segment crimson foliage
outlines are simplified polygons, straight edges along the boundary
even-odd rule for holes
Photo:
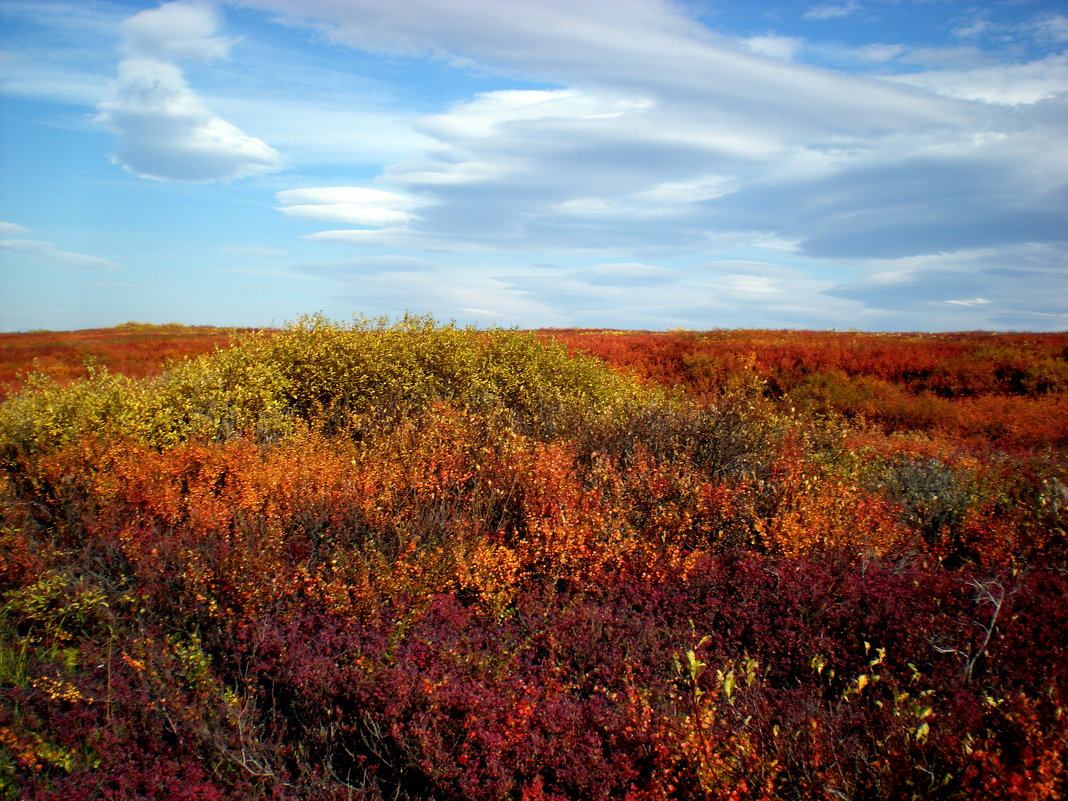
[[[337,368],[349,387],[344,404],[270,404],[273,426],[174,428],[164,441],[143,437],[136,421],[71,436],[59,415],[29,438],[28,403],[6,406],[0,447],[0,797],[44,799],[803,799],[1053,799],[1065,796],[1068,743],[1068,560],[1063,432],[1032,448],[1026,437],[945,426],[893,424],[881,406],[869,417],[815,401],[813,376],[867,369],[826,383],[831,398],[867,375],[914,402],[965,403],[939,394],[926,353],[957,354],[956,378],[1011,402],[1062,403],[1055,379],[1022,393],[995,377],[1022,347],[1023,372],[1056,353],[1056,337],[844,338],[838,353],[807,352],[786,333],[646,334],[554,332],[664,381],[683,368],[699,402],[602,378],[590,362],[563,364],[547,350],[523,374],[491,377],[477,394],[453,379],[490,352],[520,361],[531,341],[410,324],[379,341],[425,371],[418,380],[369,365],[397,386],[366,385],[357,367]],[[329,360],[312,361],[322,323],[291,336],[302,351],[270,350],[280,366],[315,375],[317,399],[332,391]],[[178,392],[154,401],[147,383],[138,408],[215,408]],[[377,409],[356,392],[399,398],[408,384],[422,388],[419,404]],[[329,353],[359,353],[357,334],[324,328]],[[73,408],[95,402],[93,384],[47,395]],[[226,375],[242,375],[240,347],[225,356]],[[563,376],[578,377],[586,394],[568,394]],[[279,383],[298,400],[301,383]]]

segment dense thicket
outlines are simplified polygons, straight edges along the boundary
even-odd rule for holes
[[[839,400],[860,379],[885,382],[907,411],[917,403],[1064,402],[1064,337],[1021,346],[1019,386],[975,378],[970,393],[942,392],[910,340],[864,357],[814,352],[768,367],[760,335],[526,333],[465,329],[412,317],[342,326],[314,317],[137,379],[98,369],[74,384],[36,378],[0,407],[0,792],[12,798],[457,799],[1054,799],[1066,792],[1068,611],[1064,421],[1048,421],[1040,442],[994,426],[963,431],[931,415],[922,426],[885,415],[885,392],[861,410]],[[970,350],[960,370],[974,376],[997,375],[1005,352]],[[616,363],[617,371],[566,348],[587,350]]]

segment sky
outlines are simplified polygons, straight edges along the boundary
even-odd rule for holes
[[[317,312],[335,320],[423,313],[465,325],[659,330],[745,328],[892,331],[1068,331],[1068,3],[1044,0],[259,0],[140,2],[131,0],[0,0],[0,331],[105,327],[129,321],[231,326],[280,326]]]

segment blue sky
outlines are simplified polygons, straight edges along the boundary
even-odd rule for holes
[[[110,0],[2,0],[0,15],[0,330],[74,329],[137,321],[252,326],[280,325],[315,311],[336,319],[429,312],[439,319],[486,325],[646,329],[777,328],[893,330],[1068,330],[1068,10],[1062,0],[750,2],[736,0],[263,0],[157,3]]]

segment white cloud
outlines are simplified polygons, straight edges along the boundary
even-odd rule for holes
[[[743,42],[748,49],[755,53],[786,61],[792,60],[803,43],[798,38],[775,35],[765,35],[745,39]]]
[[[408,222],[412,219],[411,209],[419,205],[418,200],[409,196],[372,188],[340,186],[286,190],[277,193],[276,197],[282,205],[279,210],[289,216],[306,219],[340,222],[372,227],[394,226]]]
[[[802,15],[804,19],[817,20],[822,20],[838,18],[849,16],[862,8],[860,4],[855,2],[849,2],[841,4],[823,4],[812,7]]]
[[[472,253],[480,252],[485,253],[492,252],[494,248],[489,244],[466,237],[435,236],[415,229],[402,226],[389,226],[380,228],[371,228],[328,230],[305,235],[305,240],[334,243],[366,247],[410,248],[434,251],[450,251]]]
[[[18,239],[0,240],[0,253],[12,254],[29,258],[33,262],[44,266],[96,271],[120,269],[121,265],[113,261],[99,257],[59,250],[53,243],[45,241]],[[7,233],[11,231],[1,231]]]
[[[386,100],[370,104],[364,96],[343,94],[336,97],[324,96],[323,88],[282,87],[258,84],[243,89],[245,96],[211,94],[209,100],[212,108],[245,130],[255,130],[260,137],[285,154],[287,164],[381,165],[406,157],[431,145],[433,140],[415,130],[414,120],[419,116]],[[322,81],[339,80],[334,74],[323,74]]]
[[[419,121],[417,130],[431,139],[418,156],[395,161],[384,169],[378,183],[426,198],[417,222],[383,218],[368,223],[391,223],[389,232],[322,232],[320,239],[406,243],[412,246],[445,241],[524,248],[540,240],[565,246],[604,247],[615,236],[634,241],[633,221],[684,211],[671,233],[683,235],[678,242],[704,240],[708,222],[694,220],[700,206],[758,171],[779,175],[782,163],[837,141],[849,143],[894,132],[963,127],[975,120],[971,109],[909,89],[779,61],[752,52],[692,21],[674,6],[646,0],[625,0],[606,15],[592,5],[555,0],[522,6],[483,0],[459,6],[426,0],[386,4],[362,0],[338,4],[322,0],[246,0],[250,5],[318,26],[338,42],[374,50],[430,53],[477,59],[481,63],[563,83],[567,88],[490,91]],[[721,176],[714,190],[694,186],[705,173]],[[582,215],[604,217],[601,223],[575,224]],[[345,220],[354,210],[340,207],[332,219]]]
[[[861,263],[865,274],[827,289],[828,295],[858,302],[868,309],[898,321],[899,327],[917,330],[1010,329],[1035,330],[1058,330],[1068,326],[1068,276],[1063,269],[1068,250],[1063,243],[1058,245],[1020,245],[1007,248],[983,248],[895,259],[865,260]]]
[[[499,134],[502,127],[525,121],[554,120],[595,121],[621,118],[632,112],[647,109],[652,103],[647,99],[586,93],[571,89],[567,90],[504,90],[482,93],[475,100],[457,105],[447,113],[423,118],[419,123],[420,129],[436,138],[455,140],[482,138]]]
[[[329,264],[311,264],[296,267],[301,273],[321,278],[334,286],[339,300],[357,305],[368,314],[396,313],[398,309],[434,309],[438,315],[468,322],[492,322],[503,318],[519,325],[565,325],[571,322],[569,318],[540,299],[535,298],[509,278],[488,275],[470,264],[448,265],[429,260],[380,257]]]
[[[277,193],[277,197],[280,202],[287,204],[299,203],[306,204],[334,204],[338,203],[380,205],[395,207],[408,206],[412,204],[412,199],[397,193],[363,187],[343,186],[319,187],[285,190]]]
[[[710,324],[732,327],[777,327],[793,324],[799,327],[818,308],[826,326],[842,326],[856,316],[859,303],[822,294],[832,283],[814,279],[798,268],[769,263],[736,261],[675,268],[652,264],[604,263],[585,268],[542,265],[537,271],[516,269],[506,277],[512,285],[556,309],[567,310],[571,324],[611,327],[620,320],[620,307],[625,308],[628,327],[666,328],[670,327],[707,328]]]
[[[680,276],[678,271],[667,267],[637,262],[611,262],[596,264],[576,272],[584,279],[594,284],[628,286],[650,286],[677,282]]]
[[[527,77],[582,89],[588,96],[603,96],[610,86],[625,97],[661,103],[675,99],[693,108],[703,104],[717,110],[734,103],[751,114],[769,115],[799,125],[820,121],[820,130],[865,131],[961,121],[958,111],[918,95],[824,70],[785,64],[750,53],[686,16],[681,6],[650,0],[619,0],[608,14],[596,4],[557,0],[517,5],[497,0],[471,0],[462,4],[425,0],[384,3],[373,0],[241,0],[241,4],[285,15],[296,20],[312,20],[337,42],[370,50],[462,56],[490,66],[521,72]]]
[[[728,193],[733,188],[731,179],[722,175],[711,174],[695,176],[689,180],[664,182],[657,184],[650,188],[637,193],[633,196],[636,200],[673,205],[709,200]]]
[[[562,217],[616,219],[621,221],[627,218],[636,221],[659,217],[677,216],[693,205],[725,196],[738,187],[731,178],[717,175],[696,176],[692,180],[663,182],[629,195],[612,198],[600,197],[585,197],[573,198],[554,205],[551,210]]]
[[[891,61],[903,55],[907,51],[904,46],[897,44],[892,44],[876,43],[858,48],[853,51],[864,60],[883,63]]]
[[[890,80],[919,87],[950,97],[1008,105],[1016,105],[1033,103],[1068,92],[1068,56],[1063,54],[1025,63],[995,65],[959,70],[937,70],[891,76]]]
[[[180,69],[168,59],[192,59],[208,61],[225,56],[231,41],[213,35],[218,21],[209,7],[173,2],[135,15],[124,22],[125,48],[130,56],[120,63],[110,98],[97,104],[97,122],[117,135],[119,147],[112,155],[112,160],[141,177],[167,181],[202,182],[225,181],[278,170],[284,165],[281,155],[262,140],[249,135],[210,110],[202,98],[188,86]]]
[[[953,35],[960,39],[975,39],[985,35],[997,27],[988,20],[979,18],[971,21],[967,24],[959,26],[953,30]]]
[[[0,235],[4,236],[8,236],[16,234],[25,233],[29,230],[24,227],[13,223],[0,221]]]
[[[702,272],[710,272],[715,274],[760,276],[781,279],[796,277],[799,273],[798,269],[770,262],[744,259],[723,259],[700,264],[696,267]]]
[[[1041,15],[1032,20],[1031,25],[1032,34],[1038,39],[1057,44],[1068,43],[1068,16],[1061,14],[1050,13]]]
[[[385,208],[366,204],[348,203],[293,205],[280,208],[284,213],[293,217],[376,227],[407,222],[411,215],[402,210]]]
[[[781,293],[779,282],[766,276],[743,274],[727,274],[720,279],[719,286],[739,296],[771,296]]]
[[[187,59],[206,62],[226,57],[235,39],[214,35],[218,26],[217,13],[213,7],[205,4],[194,4],[180,1],[161,4],[156,8],[142,11],[123,21],[121,28],[125,41],[124,48],[131,57],[157,59],[167,61]]]
[[[996,39],[1005,42],[1032,41],[1044,46],[1061,46],[1068,41],[1068,16],[1051,12],[1044,12],[1014,23],[996,23],[982,16],[977,17],[967,24],[957,27],[953,32],[956,37],[967,40]]]
[[[195,182],[224,181],[282,169],[282,158],[274,149],[211,112],[201,98],[187,86],[179,69],[172,64],[144,59],[128,59],[119,64],[119,74],[113,97],[99,104],[97,120],[119,137],[119,148],[113,155],[113,160],[141,177],[163,180]]]

